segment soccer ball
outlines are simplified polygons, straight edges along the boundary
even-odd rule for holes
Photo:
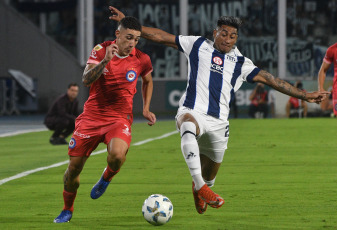
[[[173,214],[173,205],[169,198],[163,195],[159,194],[153,194],[148,197],[144,202],[142,208],[142,212],[144,217],[146,221],[153,225],[162,225],[168,222],[172,218]]]

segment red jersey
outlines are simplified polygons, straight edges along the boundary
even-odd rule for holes
[[[333,93],[333,98],[334,112],[336,116],[337,114],[337,43],[333,44],[335,45],[330,46],[327,50],[323,61],[329,64],[333,64],[334,66],[334,73],[333,86],[333,90],[332,95]]]
[[[326,52],[324,59],[325,62],[329,64],[333,64],[334,66],[334,73],[333,86],[334,90],[337,90],[337,43],[335,43],[335,44],[329,47]]]
[[[103,73],[98,80],[97,80],[91,85],[90,90],[89,97],[84,106],[83,116],[92,118],[97,121],[97,118],[105,120],[109,120],[111,118],[132,116],[133,99],[136,89],[137,80],[139,76],[145,76],[153,71],[151,61],[148,55],[135,48],[134,48],[128,57],[121,57],[116,54],[104,69]],[[115,42],[116,41],[105,41],[105,42],[95,46],[93,49],[89,58],[86,64],[99,64],[104,59],[106,52],[106,47]]]

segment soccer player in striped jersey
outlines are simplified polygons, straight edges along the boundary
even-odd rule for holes
[[[188,81],[186,91],[182,97],[176,117],[176,123],[181,135],[181,149],[192,177],[192,190],[197,212],[201,214],[205,212],[208,205],[214,208],[220,208],[224,203],[224,199],[209,188],[213,186],[226,149],[229,136],[229,125],[228,118],[231,99],[244,81],[252,83],[261,82],[285,94],[311,102],[320,102],[330,93],[325,91],[309,93],[303,91],[257,67],[249,58],[243,56],[235,45],[237,41],[239,28],[242,24],[240,18],[223,16],[218,19],[217,26],[213,31],[213,41],[200,36],[176,36],[159,29],[142,26],[142,32],[141,37],[179,50],[184,53],[188,60]],[[111,6],[109,8],[112,14],[109,18],[113,20],[118,21],[125,17],[123,13]]]

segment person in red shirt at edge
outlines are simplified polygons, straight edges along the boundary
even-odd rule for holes
[[[289,119],[290,118],[291,114],[290,115],[291,109],[297,109],[302,108],[303,110],[303,117],[307,117],[308,106],[306,102],[306,101],[294,97],[290,97],[286,105],[286,115]],[[297,81],[294,86],[299,89],[304,90],[303,87],[303,85],[301,81]],[[297,115],[300,116],[302,116],[302,114]],[[301,111],[298,112],[301,113]]]
[[[318,75],[318,90],[320,91],[324,91],[324,83],[326,76],[326,74],[332,63],[334,66],[334,74],[332,90],[332,98],[333,108],[335,116],[337,116],[337,43],[335,43],[327,49],[326,53],[321,65]]]
[[[68,154],[70,158],[68,167],[64,175],[64,188],[63,192],[64,206],[60,215],[54,219],[54,223],[60,223],[69,222],[72,217],[73,211],[73,205],[80,182],[80,174],[88,157],[95,150],[99,143],[104,142],[107,146],[107,166],[104,170],[102,176],[92,189],[90,194],[92,199],[97,199],[104,193],[111,180],[119,171],[126,159],[126,155],[130,146],[131,138],[131,125],[133,121],[132,108],[134,95],[136,91],[137,78],[141,75],[142,79],[143,115],[148,121],[148,125],[153,126],[156,121],[156,115],[149,111],[153,88],[153,83],[151,73],[153,69],[149,56],[135,48],[141,36],[141,25],[137,19],[133,17],[126,17],[119,22],[118,28],[115,32],[116,37],[116,41],[107,41],[95,46],[92,51],[83,74],[82,82],[86,86],[90,86],[90,90],[89,97],[84,106],[84,111],[76,120],[75,129],[72,137],[69,143],[69,149]]]
[[[251,103],[248,110],[248,114],[251,118],[255,118],[257,117],[256,114],[258,112],[262,114],[262,117],[258,116],[258,118],[267,118],[268,114],[268,108],[269,110],[268,103],[268,91],[264,89],[264,84],[260,83],[258,83],[251,94],[249,98],[251,102]]]

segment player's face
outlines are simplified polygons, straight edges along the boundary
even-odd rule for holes
[[[213,31],[214,43],[214,47],[219,51],[223,53],[228,53],[232,48],[235,44],[237,40],[238,36],[237,29],[233,27],[225,25],[222,25],[222,26]]]
[[[70,100],[73,101],[77,96],[79,91],[79,87],[77,86],[72,86],[67,90],[67,94]]]
[[[116,43],[118,46],[118,50],[119,48],[118,54],[122,56],[128,56],[135,47],[137,44],[140,38],[141,32],[136,30],[120,28],[119,30],[116,30]]]

